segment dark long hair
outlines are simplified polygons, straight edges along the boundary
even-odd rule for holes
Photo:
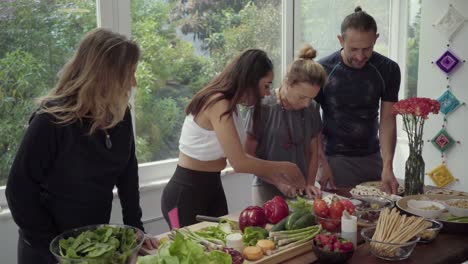
[[[249,49],[244,51],[231,61],[218,76],[213,79],[203,88],[195,94],[185,110],[186,114],[191,114],[195,117],[202,111],[208,108],[221,100],[225,99],[229,100],[229,109],[220,116],[220,118],[226,115],[231,116],[236,109],[236,105],[242,100],[246,98],[255,98],[256,102],[255,105],[259,104],[261,100],[258,87],[260,79],[266,76],[269,72],[273,70],[273,64],[265,52],[258,49]],[[211,97],[216,94],[222,95],[211,99]]]

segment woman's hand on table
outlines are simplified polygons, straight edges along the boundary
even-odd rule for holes
[[[159,244],[159,240],[151,235],[145,234],[145,239],[143,245],[144,248],[148,250],[153,250],[158,248]]]
[[[321,176],[319,181],[321,188],[321,190],[325,190],[327,189],[332,190],[336,190],[337,189],[334,182],[333,175],[331,169],[328,164],[328,162],[323,162],[321,165]]]
[[[282,162],[279,173],[280,178],[279,176],[278,180],[279,184],[288,185],[297,189],[306,187],[306,183],[303,175],[299,168],[296,164],[289,162]]]
[[[289,198],[294,198],[296,197],[298,193],[298,189],[290,185],[285,184],[281,183],[278,183],[276,186],[280,191],[282,194]]]
[[[317,187],[313,185],[307,185],[304,191],[308,198],[311,199],[315,197],[317,198],[321,198],[322,196],[322,191]]]

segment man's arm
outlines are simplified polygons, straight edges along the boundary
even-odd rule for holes
[[[321,197],[322,194],[319,188],[315,187],[315,184],[318,167],[318,155],[319,157],[318,148],[318,144],[320,133],[319,134],[312,138],[309,146],[310,148],[311,156],[309,162],[307,180],[307,187],[305,191],[309,198],[312,198],[314,194],[318,197]]]
[[[315,183],[318,166],[318,137],[320,135],[316,136],[311,140],[310,145],[310,150],[311,154],[309,162],[308,171],[307,181],[307,185],[314,185]]]
[[[396,117],[392,112],[393,102],[388,102],[382,101],[381,105],[380,118],[379,139],[381,148],[381,152],[383,164],[382,175],[381,173],[382,181],[382,185],[386,193],[396,194],[398,186],[393,170],[393,160],[395,151],[396,141]]]
[[[321,185],[321,190],[325,190],[328,187],[333,190],[336,189],[331,169],[328,163],[327,157],[326,157],[322,140],[323,140],[323,136],[321,132],[317,137],[318,137],[318,143],[317,141],[318,149],[318,161],[320,165],[321,169],[321,174],[319,179],[320,187]]]

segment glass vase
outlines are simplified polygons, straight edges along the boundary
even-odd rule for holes
[[[415,152],[417,151],[410,151],[405,167],[405,196],[412,195],[423,194],[424,190],[425,163],[422,157],[421,153]]]

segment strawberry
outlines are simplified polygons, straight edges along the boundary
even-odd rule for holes
[[[328,236],[324,235],[322,235],[320,239],[321,239],[321,243],[325,246],[329,244],[330,244],[330,240]]]
[[[332,244],[327,244],[329,245],[325,245],[323,248],[324,251],[333,251],[334,249]]]
[[[341,247],[341,243],[338,241],[337,241],[333,243],[333,248],[334,246],[335,250],[339,250]]]
[[[343,252],[347,252],[352,251],[354,246],[353,243],[348,241],[349,242],[345,242],[340,245],[340,250]]]

